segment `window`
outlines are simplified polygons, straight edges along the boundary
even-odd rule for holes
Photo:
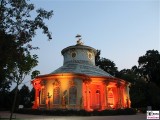
[[[55,87],[53,90],[53,104],[60,104],[60,88],[59,87]]]
[[[72,58],[75,58],[76,56],[76,52],[72,52],[71,54]]]
[[[114,103],[114,98],[113,91],[111,90],[109,90],[108,95],[108,105],[109,103],[110,107],[113,107]]]
[[[77,92],[77,88],[75,86],[71,86],[73,87],[70,87],[69,92],[69,104],[76,104]]]
[[[41,97],[40,95],[41,99],[41,104],[45,104],[45,88],[42,88],[41,91]]]
[[[88,52],[88,57],[91,61],[92,57],[92,53],[90,52]]]

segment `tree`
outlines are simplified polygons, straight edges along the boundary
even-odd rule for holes
[[[100,50],[97,50],[97,53],[95,57],[95,65],[98,66],[105,71],[114,76],[116,76],[116,75],[118,72],[117,68],[114,62],[110,60],[105,58],[101,58],[100,56],[101,52]]]
[[[101,51],[100,50],[96,50],[97,53],[95,57],[95,64],[97,67],[100,63],[101,56],[100,58]]]
[[[115,75],[118,71],[116,66],[114,62],[110,60],[105,58],[101,58],[100,61],[99,67],[110,74],[114,76],[115,76]]]
[[[160,55],[158,51],[156,50],[148,50],[145,55],[144,55],[140,57],[139,56],[138,64],[139,62],[139,67],[138,65],[140,72],[141,76],[145,78],[145,79],[149,84],[149,82],[153,82],[158,86],[160,87],[160,74],[159,76],[160,70]]]
[[[15,97],[15,92],[17,91],[17,95],[17,99],[15,103],[15,107],[18,108],[19,100],[19,89],[17,90],[16,87],[11,91],[10,90],[9,97],[10,97],[9,102],[8,101],[9,106],[13,106],[13,102]],[[9,107],[10,112],[12,108],[13,107]]]
[[[119,72],[119,78],[123,79],[131,83],[130,89],[130,93],[131,105],[133,107],[139,108],[140,107],[146,107],[146,83],[139,75],[137,66],[134,66],[130,69],[124,69]]]
[[[48,39],[51,39],[51,34],[48,29],[48,28],[44,22],[43,23],[44,19],[50,19],[53,14],[53,10],[48,12],[42,9],[40,9],[36,10],[37,14],[35,17],[30,15],[30,14],[34,9],[35,8],[33,4],[29,4],[24,0],[0,0],[0,39],[1,37],[0,46],[0,57],[1,55],[0,62],[0,80],[1,78],[0,86],[8,88],[10,86],[5,86],[3,85],[9,81],[10,81],[10,73],[13,71],[14,67],[12,63],[16,62],[15,58],[19,52],[23,47],[24,51],[29,51],[34,49],[38,49],[38,47],[34,47],[29,43],[33,40],[32,39],[36,34],[36,30],[38,29],[42,29],[43,33],[47,35]]]
[[[12,53],[16,50],[14,49],[15,45],[13,40],[13,36],[11,35],[5,35],[5,32],[4,31],[0,31],[0,57],[1,55],[0,60],[0,92],[5,93],[3,92],[9,91],[11,83],[10,79],[9,81],[10,76],[9,75],[12,70],[12,69],[11,65],[10,65],[12,61],[11,60],[13,59],[13,55]]]
[[[147,105],[149,106],[153,106],[151,107],[157,108],[157,106],[160,103],[156,101],[160,101],[160,74],[159,76],[160,70],[160,55],[158,51],[156,50],[148,50],[145,55],[141,56],[140,56],[138,61],[139,65],[138,67],[139,69],[139,73],[143,79],[147,82],[146,87],[146,91]],[[157,103],[158,103],[158,104],[154,104]],[[160,106],[158,107],[159,108],[160,108]],[[152,90],[153,89],[155,90]]]
[[[0,64],[0,71],[3,77],[1,78],[3,82],[0,82],[1,83],[1,87],[3,83],[7,83],[7,81],[12,81],[16,82],[16,86],[15,93],[14,101],[11,113],[10,119],[12,119],[12,115],[14,108],[19,84],[21,84],[24,79],[24,78],[32,69],[32,68],[36,66],[38,62],[37,60],[37,56],[35,55],[30,55],[30,50],[37,49],[39,48],[33,46],[29,44],[32,40],[32,39],[36,34],[36,30],[38,29],[42,29],[43,33],[47,35],[48,39],[51,39],[51,34],[48,29],[48,28],[44,22],[44,19],[50,19],[53,14],[53,10],[48,12],[42,9],[40,9],[36,10],[36,16],[34,17],[30,15],[31,13],[34,9],[35,8],[33,4],[31,4],[27,3],[27,0],[0,0],[0,35],[3,36],[3,41],[1,45],[0,43],[0,50],[4,50],[5,51],[0,53],[0,56],[5,56],[6,58],[1,59],[2,64]],[[7,49],[7,48],[12,48],[8,50]]]
[[[25,76],[29,74],[33,67],[34,69],[35,65],[36,67],[38,63],[37,58],[38,58],[37,55],[32,55],[32,56],[28,53],[24,54],[19,54],[21,55],[15,64],[14,70],[11,74],[12,79],[16,84],[15,96],[14,99],[12,108],[11,113],[10,119],[12,119],[12,114],[15,108],[16,99],[17,95],[18,87],[22,82],[24,80]]]
[[[25,108],[30,106],[30,92],[29,88],[25,85],[23,85],[19,92],[20,99],[19,104],[24,106]]]
[[[10,92],[8,91],[4,92],[0,92],[0,110],[8,110],[10,107],[11,106],[10,101],[11,95],[10,97]],[[6,103],[7,103],[7,104],[6,105]]]
[[[33,79],[40,74],[40,71],[36,70],[34,70],[31,75],[31,79]]]
[[[33,106],[33,102],[35,99],[35,89],[33,87],[30,92],[30,96],[29,94],[30,98],[30,101],[29,106],[32,107]]]
[[[135,81],[134,79],[134,83],[132,83],[130,88],[130,92],[131,106],[135,108],[137,108],[146,107],[147,105],[146,89],[146,82],[144,80],[140,79],[136,79]]]
[[[159,80],[160,66],[160,56],[158,51],[152,50],[148,50],[144,56],[139,57],[139,61],[138,59],[139,64],[137,68],[137,66],[134,66],[130,69],[124,69],[119,72],[119,78],[121,78],[128,81],[132,84],[130,88],[130,94],[132,107],[141,107],[152,106],[154,110],[155,109],[159,109],[160,108],[159,103],[160,105],[160,87],[158,87],[160,79]]]

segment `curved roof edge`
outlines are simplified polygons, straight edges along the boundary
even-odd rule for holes
[[[124,83],[127,84],[125,83],[130,84],[130,82],[124,80],[119,78],[106,76],[90,76],[85,74],[75,73],[58,73],[56,74],[50,74],[40,75],[35,78],[36,79],[31,80],[32,83],[34,80],[38,80],[39,78],[43,78],[41,79],[46,78],[51,78],[55,76],[56,77],[71,76],[75,75],[76,76],[83,77],[88,79],[93,78],[103,78],[105,82],[105,79],[110,81],[111,82],[115,81]]]

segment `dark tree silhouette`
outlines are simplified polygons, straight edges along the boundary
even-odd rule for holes
[[[144,77],[147,82],[153,82],[158,86],[160,87],[160,74],[159,76],[160,72],[160,53],[156,50],[148,50],[145,55],[144,55],[140,57],[139,56],[138,64],[139,62],[139,67],[138,65],[140,72],[141,76]]]
[[[53,11],[49,11],[49,12],[42,9],[40,9],[36,10],[36,15],[31,17],[31,13],[34,9],[35,8],[33,4],[28,4],[30,3],[26,1],[28,0],[0,0],[0,34],[2,37],[2,44],[0,44],[0,51],[4,52],[0,52],[0,56],[5,56],[5,58],[0,59],[1,64],[0,68],[0,72],[2,75],[1,80],[2,78],[2,82],[0,82],[1,86],[6,87],[3,85],[9,81],[16,82],[15,98],[14,101],[11,113],[10,120],[12,119],[12,115],[14,108],[18,89],[18,85],[23,81],[25,76],[32,70],[32,68],[36,66],[38,62],[37,60],[37,56],[35,55],[30,55],[30,50],[37,49],[38,49],[38,47],[34,47],[29,43],[33,40],[31,39],[36,35],[36,31],[37,29],[41,29],[43,30],[43,34],[47,34],[48,39],[51,39],[51,34],[48,29],[48,28],[44,22],[45,19],[50,19],[53,14]]]
[[[98,66],[105,71],[114,76],[116,76],[118,72],[117,68],[114,62],[108,59],[101,57],[103,58],[100,57],[101,51],[99,50],[97,50],[97,55],[95,57],[95,65]]]

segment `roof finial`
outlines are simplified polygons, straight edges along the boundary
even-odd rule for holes
[[[74,37],[78,38],[77,43],[77,45],[83,45],[83,41],[82,43],[81,38],[82,40],[81,35],[78,34]]]

